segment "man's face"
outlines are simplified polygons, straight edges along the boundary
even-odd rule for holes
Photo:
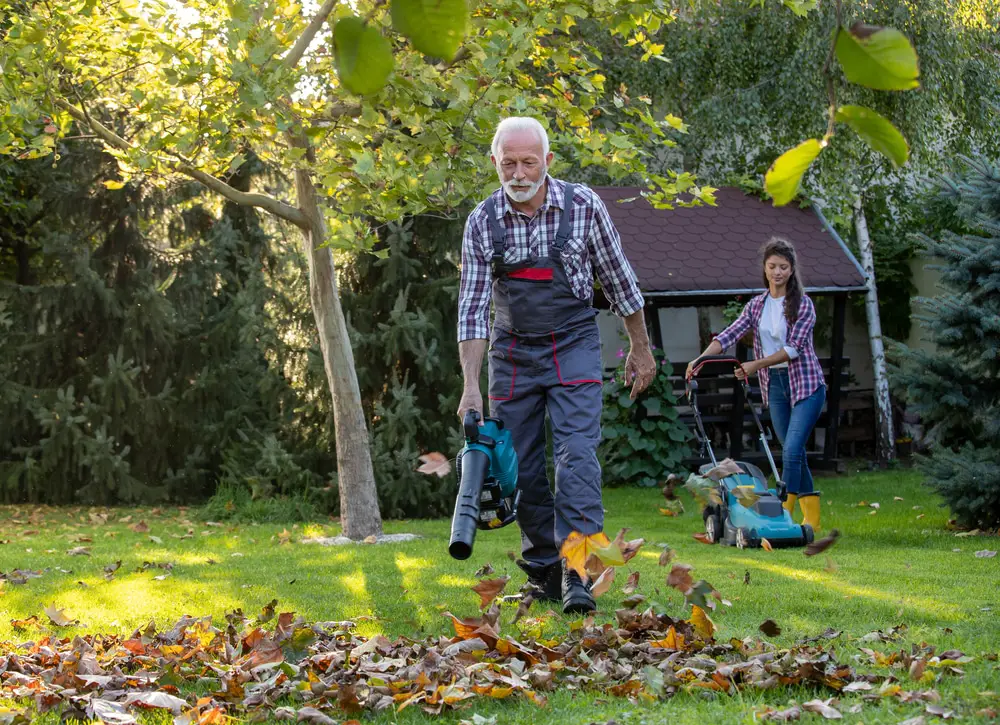
[[[503,138],[498,157],[490,156],[497,170],[499,179],[508,196],[515,202],[523,203],[531,200],[541,188],[545,180],[548,166],[553,157],[551,151],[547,156],[543,154],[542,142],[533,131],[514,131],[506,134]]]

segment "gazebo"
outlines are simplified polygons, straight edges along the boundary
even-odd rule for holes
[[[808,295],[833,297],[833,327],[829,358],[823,358],[828,387],[827,408],[817,427],[826,429],[822,451],[811,451],[809,457],[825,468],[836,464],[843,380],[847,377],[844,343],[847,294],[865,291],[865,273],[854,256],[817,207],[803,208],[793,205],[779,207],[734,188],[723,188],[716,191],[717,205],[663,210],[653,208],[635,187],[594,187],[594,191],[603,199],[622,239],[622,245],[637,274],[647,305],[647,322],[653,343],[661,348],[664,337],[658,310],[665,307],[695,307],[723,305],[737,297],[762,292],[760,249],[775,234],[794,242]],[[699,397],[726,410],[725,416],[709,416],[708,423],[727,423],[730,457],[751,460],[763,458],[761,453],[743,452],[743,429],[752,420],[745,408],[741,387],[719,380],[716,394]],[[684,363],[675,363],[674,373],[680,387]],[[735,353],[744,360],[748,351],[739,344]],[[754,398],[759,402],[759,390],[753,389]]]

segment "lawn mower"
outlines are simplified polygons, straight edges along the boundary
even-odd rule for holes
[[[774,475],[776,489],[769,489],[765,474],[756,466],[747,462],[733,462],[732,471],[718,480],[716,493],[703,509],[705,535],[710,542],[739,547],[760,547],[765,539],[771,547],[790,547],[807,545],[814,540],[812,526],[796,524],[782,503],[786,498],[785,485],[781,480],[771,453],[760,417],[751,399],[746,375],[740,381],[746,400],[759,431],[759,439]],[[698,386],[697,375],[706,365],[729,364],[742,370],[741,361],[729,356],[703,356],[697,360],[685,382],[685,391],[693,412],[696,428],[696,437],[701,447],[701,456],[707,454],[711,462],[699,468],[699,475],[704,476],[719,466],[698,408],[697,397]]]

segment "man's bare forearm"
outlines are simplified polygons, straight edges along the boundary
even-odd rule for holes
[[[482,364],[487,342],[485,339],[470,339],[459,342],[459,352],[465,388],[472,387],[479,391]]]
[[[643,350],[649,350],[650,344],[645,324],[644,314],[644,310],[640,309],[634,313],[624,318],[623,319],[630,343],[630,349],[638,351]]]

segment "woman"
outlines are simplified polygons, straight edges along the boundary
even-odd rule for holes
[[[763,248],[763,275],[767,290],[749,301],[738,318],[711,342],[702,355],[719,355],[751,330],[754,338],[754,359],[736,370],[736,376],[743,380],[743,369],[748,376],[758,372],[763,402],[769,407],[772,424],[782,445],[782,473],[788,494],[783,506],[792,513],[797,499],[804,517],[802,523],[819,530],[820,518],[819,492],[815,491],[807,460],[805,447],[825,402],[826,388],[820,364],[814,349],[813,334],[816,318],[815,308],[810,298],[804,294],[794,248],[789,241],[774,237]],[[688,375],[696,361],[688,365]]]

